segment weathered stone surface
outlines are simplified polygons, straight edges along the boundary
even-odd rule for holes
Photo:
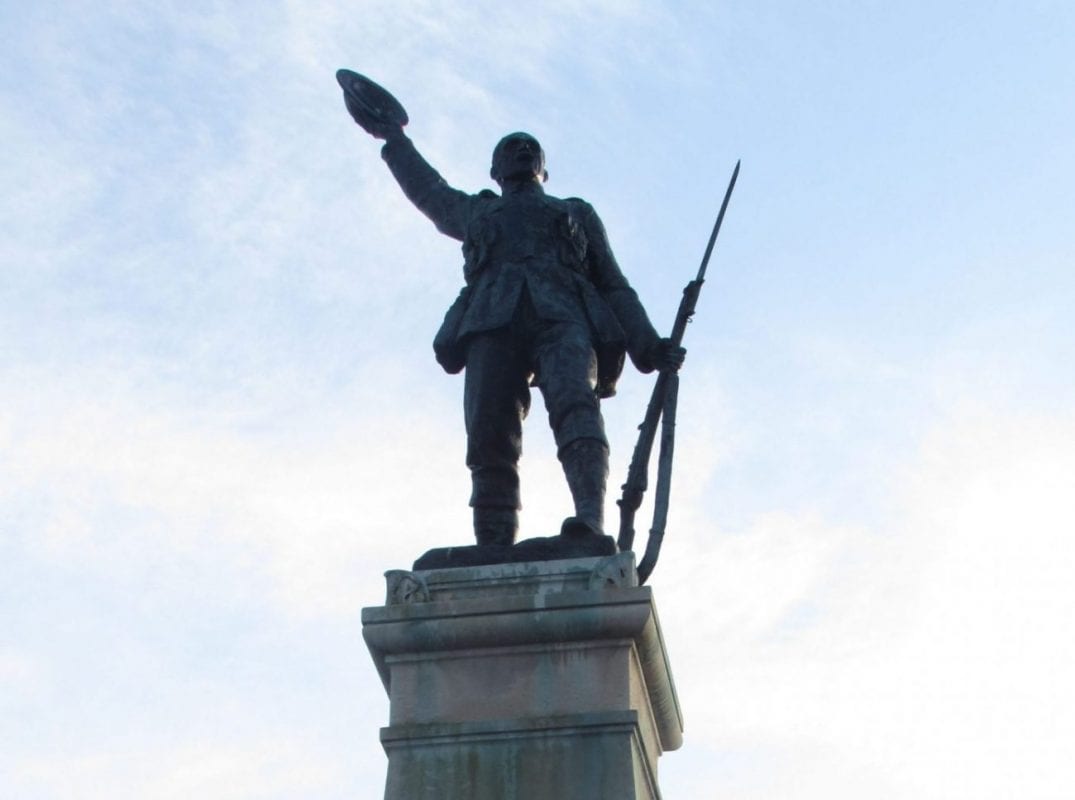
[[[609,557],[423,571],[389,573],[388,606],[363,609],[363,633],[390,697],[390,725],[381,732],[389,764],[386,798],[390,800],[496,798],[500,800],[593,800],[597,798],[657,798],[657,756],[681,745],[682,721],[650,588],[637,586],[632,553]]]
[[[655,777],[644,757],[636,714],[628,711],[581,714],[536,719],[452,724],[395,726],[382,729],[381,742],[390,758],[385,798],[415,800],[575,800],[657,800],[660,796]]]
[[[633,553],[623,553],[599,558],[587,558],[527,563],[499,562],[479,567],[449,568],[421,571],[394,570],[386,572],[388,590],[385,604],[440,602],[452,600],[523,595],[537,597],[566,591],[615,587],[624,588],[638,586]]]

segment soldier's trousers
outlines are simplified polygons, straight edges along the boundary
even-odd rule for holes
[[[525,293],[510,325],[496,330],[472,335],[468,343],[465,375],[464,410],[467,438],[467,464],[472,474],[471,507],[521,509],[518,472],[518,462],[522,452],[522,422],[529,412],[531,380],[541,391],[559,452],[578,439],[594,439],[608,447],[596,392],[597,362],[588,325],[581,321],[552,321],[539,319]]]

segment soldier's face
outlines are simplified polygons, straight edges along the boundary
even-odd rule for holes
[[[544,154],[538,141],[533,137],[527,134],[518,133],[509,135],[499,142],[494,152],[492,174],[497,181],[509,180],[545,180],[545,165]]]

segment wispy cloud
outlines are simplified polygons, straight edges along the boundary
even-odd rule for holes
[[[25,797],[127,798],[150,797],[166,800],[209,795],[226,800],[249,798],[323,797],[343,779],[336,765],[326,761],[313,744],[294,737],[280,737],[248,742],[238,745],[213,741],[156,749],[138,748],[121,752],[99,752],[85,755],[32,759],[16,768],[12,789],[22,792]]]
[[[709,770],[728,770],[743,781],[743,797],[843,797],[872,777],[880,797],[994,795],[1023,785],[1030,796],[1052,797],[1073,779],[1061,742],[1071,740],[1075,685],[1068,677],[1075,660],[1069,608],[1074,597],[1063,571],[1074,555],[1070,538],[1075,512],[1069,489],[1075,479],[1075,424],[1070,416],[1025,418],[966,413],[953,407],[953,416],[928,433],[919,455],[901,472],[905,489],[891,525],[875,532],[839,528],[821,519],[775,513],[743,531],[692,538],[686,549],[669,553],[672,572],[690,577],[662,590],[662,610],[672,646],[697,654],[701,642],[708,656],[676,662],[690,730],[707,742],[669,785],[684,791],[703,786]],[[737,765],[704,760],[720,753],[743,754]],[[770,778],[774,763],[797,779],[786,782]],[[692,572],[687,563],[706,565]]]

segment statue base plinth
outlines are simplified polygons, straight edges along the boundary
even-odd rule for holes
[[[440,548],[429,550],[414,562],[413,569],[422,571],[497,564],[545,561],[609,556],[617,554],[616,542],[611,536],[591,534],[583,536],[564,536],[538,537],[524,540],[512,545],[476,545]]]
[[[631,552],[610,557],[522,563],[411,572],[389,572],[387,605],[363,609],[363,633],[390,699],[389,725],[380,734],[389,761],[385,800],[629,800],[658,800],[657,760],[663,751],[678,748],[682,739],[682,720],[650,588],[638,586]]]

